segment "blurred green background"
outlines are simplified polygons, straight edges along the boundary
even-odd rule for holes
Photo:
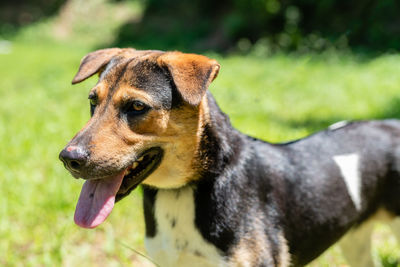
[[[210,88],[223,110],[228,113],[235,127],[248,134],[274,142],[300,138],[340,120],[400,117],[400,77],[398,73],[400,65],[400,2],[392,0],[317,0],[223,0],[219,1],[113,0],[42,0],[16,1],[0,2],[0,141],[0,266],[149,266],[149,262],[137,252],[143,252],[144,225],[140,189],[117,205],[109,219],[95,230],[82,230],[73,224],[74,209],[83,181],[73,179],[58,160],[58,153],[73,135],[82,127],[89,117],[88,91],[96,82],[95,78],[72,87],[70,82],[78,67],[81,57],[95,49],[113,46],[130,46],[142,49],[169,49],[203,53],[218,60],[222,67],[219,76]],[[382,266],[400,266],[400,246],[385,225],[377,225],[373,238],[373,256]],[[339,248],[333,247],[311,266],[347,266]]]

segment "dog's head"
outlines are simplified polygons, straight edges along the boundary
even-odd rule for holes
[[[75,214],[75,221],[78,225],[90,228],[95,227],[105,220],[113,208],[114,202],[129,194],[140,183],[160,188],[174,188],[182,186],[195,177],[195,157],[199,142],[199,132],[207,115],[206,90],[218,73],[220,64],[204,56],[175,52],[147,51],[113,48],[93,52],[84,57],[72,84],[78,83],[97,73],[99,74],[99,81],[89,92],[90,108],[92,117],[84,127],[67,145],[60,153],[61,160],[74,177],[86,180],[81,192]]]

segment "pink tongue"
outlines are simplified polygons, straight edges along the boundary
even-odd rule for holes
[[[75,223],[80,226],[86,228],[94,228],[101,224],[106,219],[113,209],[116,195],[121,185],[125,171],[124,171],[117,175],[106,179],[92,180],[87,180],[83,185],[76,208],[74,218]]]

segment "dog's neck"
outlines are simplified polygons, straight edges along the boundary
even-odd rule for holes
[[[242,145],[242,134],[233,128],[231,124],[228,116],[221,111],[211,93],[207,93],[200,107],[200,121],[199,125],[197,150],[196,152],[195,161],[202,164],[194,167],[199,168],[199,172],[202,176],[197,178],[202,180],[206,176],[214,176],[222,173],[228,163],[232,165],[232,158],[240,153],[240,149]]]

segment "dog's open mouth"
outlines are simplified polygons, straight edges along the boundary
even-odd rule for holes
[[[111,212],[116,201],[120,200],[127,195],[134,189],[158,167],[162,159],[163,151],[161,148],[155,147],[147,150],[139,156],[137,160],[132,163],[129,167],[117,174],[104,179],[88,180],[83,185],[76,208],[74,218],[76,224],[85,228],[94,228],[103,222]]]
[[[154,147],[144,152],[125,172],[124,179],[123,177],[122,183],[117,193],[116,198],[116,202],[120,200],[126,196],[142,182],[146,178],[156,169],[161,161],[163,154],[163,150],[157,147]]]

